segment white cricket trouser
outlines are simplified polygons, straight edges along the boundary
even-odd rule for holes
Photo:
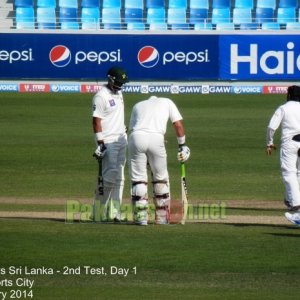
[[[147,167],[147,159],[153,174],[153,181],[168,181],[169,179],[167,167],[167,157],[164,140],[164,136],[162,134],[154,133],[150,133],[139,131],[135,131],[130,134],[128,144],[129,169],[131,181],[143,181],[148,182]]]
[[[100,199],[102,205],[107,206],[110,200],[112,200],[116,209],[113,217],[118,217],[119,212],[122,201],[123,192],[124,186],[124,169],[126,161],[127,136],[124,134],[112,142],[105,144],[107,150],[102,160],[102,167],[103,185],[104,195]]]
[[[300,148],[300,143],[292,140],[287,142],[286,142],[281,145],[280,156],[280,160],[282,176],[283,181],[285,186],[286,196],[286,200],[289,201],[292,206],[299,206],[300,204],[300,159],[298,155],[298,151]]]

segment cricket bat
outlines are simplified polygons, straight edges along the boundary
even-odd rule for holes
[[[94,206],[94,221],[100,221],[101,219],[101,199],[103,198],[104,192],[103,180],[102,171],[102,158],[97,158],[98,166],[97,186],[96,193],[95,191]]]
[[[187,190],[186,177],[185,164],[183,163],[181,163],[181,197],[183,210],[183,214],[181,222],[182,225],[184,225],[187,217],[188,209],[188,203]]]

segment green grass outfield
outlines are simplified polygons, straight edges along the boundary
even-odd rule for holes
[[[299,228],[287,224],[213,223],[188,223],[184,226],[179,225],[138,227],[124,224],[120,225],[76,222],[68,224],[62,220],[34,218],[9,218],[1,217],[0,222],[0,300],[7,291],[6,299],[45,299],[266,299],[294,299],[299,292],[300,271],[298,265],[300,257],[299,247],[300,235]],[[91,94],[26,94],[0,93],[0,212],[48,212],[65,211],[64,201],[77,199],[93,200],[97,169],[97,164],[92,158],[94,147],[91,119]],[[187,134],[187,143],[193,153],[186,165],[189,197],[191,203],[205,202],[214,203],[235,201],[245,203],[245,207],[232,207],[228,205],[226,216],[246,215],[283,218],[284,209],[281,205],[283,190],[279,168],[279,150],[270,157],[265,156],[265,132],[269,119],[278,105],[284,102],[284,95],[192,95],[167,95],[175,101],[184,117]],[[180,199],[180,168],[176,160],[177,146],[172,127],[170,125],[166,135],[172,198]],[[146,99],[147,95],[125,94],[127,123],[133,105],[138,100]],[[129,199],[129,182],[126,169],[125,199]],[[45,268],[48,274],[33,274]],[[260,203],[260,208],[253,208],[250,203]],[[28,280],[33,280],[33,287],[23,286],[29,284]],[[279,144],[279,131],[275,143]],[[119,273],[114,274],[115,266]],[[125,277],[125,269],[129,270]]]

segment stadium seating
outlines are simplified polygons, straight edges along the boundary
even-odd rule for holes
[[[125,8],[124,19],[125,19],[125,23],[132,23],[136,22],[139,23],[143,23],[143,10],[139,8]]]
[[[127,29],[130,30],[145,30],[145,24],[142,22],[133,22],[131,23],[127,23]]]
[[[182,8],[187,9],[187,0],[169,0],[168,7],[169,8]]]
[[[300,30],[300,22],[290,22],[286,23],[286,29],[289,30]]]
[[[249,8],[253,9],[254,5],[253,0],[235,0],[235,2],[234,7],[237,8]]]
[[[167,11],[167,23],[170,25],[171,29],[177,30],[180,29],[185,29],[183,30],[189,29],[189,25],[187,22],[186,13],[186,9],[184,8],[169,8]]]
[[[251,23],[242,23],[239,25],[239,29],[242,30],[255,30],[260,29],[260,25],[257,23],[253,22]]]
[[[56,27],[56,16],[55,7],[37,7],[36,13],[37,23],[37,28],[42,29],[55,29]]]
[[[92,8],[94,7],[99,9],[100,7],[100,0],[82,0],[81,2],[81,6],[82,8],[86,7],[87,8],[91,7]]]
[[[33,7],[17,7],[16,10],[16,28],[19,29],[33,29],[35,28],[34,9]]]
[[[263,30],[280,30],[280,24],[276,22],[264,22],[266,23],[262,23],[261,28]]]
[[[166,30],[168,29],[168,25],[165,23],[150,23],[149,26],[149,30]]]
[[[41,7],[42,8],[56,8],[56,0],[37,0],[37,8]]]
[[[274,9],[272,8],[266,8],[258,7],[256,8],[255,17],[255,21],[258,23],[273,22],[274,20]]]
[[[251,23],[252,21],[252,12],[251,8],[234,8],[233,11],[233,22],[234,24]]]
[[[124,5],[125,10],[127,8],[135,8],[144,9],[144,1],[142,0],[125,0]]]
[[[100,12],[99,7],[83,7],[81,11],[81,28],[84,29],[99,29],[100,27]]]
[[[257,2],[256,7],[259,8],[272,8],[274,10],[276,7],[276,0],[257,0]]]
[[[207,22],[208,20],[208,9],[204,8],[190,8],[190,13],[189,22],[192,24],[194,24],[202,22]]]
[[[235,28],[234,24],[232,22],[229,22],[225,23],[217,23],[216,26],[216,30],[234,30]]]
[[[194,24],[194,30],[212,30],[213,28],[212,24],[210,23],[204,22],[200,22],[202,23],[198,23]]]
[[[32,0],[15,0],[14,2],[14,6],[17,8],[18,7],[34,7],[34,1]]]
[[[278,7],[281,8],[286,8],[290,7],[297,8],[299,7],[298,0],[280,0],[279,3]]]
[[[61,22],[61,29],[65,30],[70,29],[75,30],[79,29],[79,26],[78,22],[74,22],[76,21],[72,22],[68,21],[69,22]]]
[[[119,30],[123,29],[121,23],[104,23],[103,25],[103,29],[114,30]]]
[[[212,24],[223,23],[229,23],[231,19],[230,18],[230,9],[228,8],[213,8],[212,13]]]
[[[165,5],[164,0],[146,0],[146,8],[165,8]]]
[[[59,0],[59,5],[58,3],[59,8],[63,8],[61,7],[68,8],[76,8],[77,10],[78,6],[78,1],[76,0]]]
[[[209,1],[207,0],[190,0],[190,8],[196,9],[201,8],[205,9],[209,9]]]
[[[105,25],[104,27],[108,29],[116,29],[120,27],[121,27],[121,14],[120,8],[114,7],[104,8],[106,7],[102,8],[102,23],[105,24],[119,24],[120,26],[110,25]]]
[[[221,9],[225,8],[229,8],[231,7],[230,0],[213,0],[212,2],[212,6],[213,10],[215,8]]]
[[[296,22],[296,9],[293,7],[282,7],[277,9],[277,23],[281,24],[285,24],[289,22]]]
[[[105,8],[117,8],[121,9],[121,0],[103,0],[102,7]]]
[[[147,13],[147,15],[146,19],[148,24],[157,23],[165,23],[166,21],[166,13],[165,8],[148,8]]]

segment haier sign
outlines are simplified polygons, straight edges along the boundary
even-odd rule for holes
[[[220,36],[220,60],[220,78],[228,80],[279,80],[300,79],[300,35],[257,35],[253,36],[247,35],[239,35],[237,36]]]

